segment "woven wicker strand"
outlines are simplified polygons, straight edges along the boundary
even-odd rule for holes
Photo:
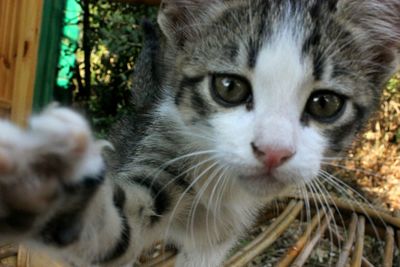
[[[318,242],[323,236],[332,218],[332,214],[328,214],[324,219],[322,223],[313,236],[310,241],[300,254],[296,259],[292,265],[294,267],[302,267],[305,263],[311,254],[314,248]]]
[[[344,222],[347,226],[343,229],[347,238],[343,238],[339,232],[329,231],[333,245],[342,248],[336,267],[352,266],[357,267],[374,267],[364,255],[364,242],[367,235],[377,238],[382,238],[385,242],[383,261],[379,266],[387,267],[398,266],[393,263],[395,252],[400,244],[400,218],[381,211],[374,210],[368,206],[339,199],[330,196],[328,203],[332,208],[337,208],[339,213],[333,212],[327,213],[316,210],[318,203],[314,200],[319,198],[315,195],[306,199],[299,197],[285,197],[278,201],[278,205],[267,209],[261,221],[268,221],[272,222],[266,229],[247,245],[242,248],[226,261],[224,267],[244,267],[278,240],[284,232],[295,226],[294,222],[304,209],[306,202],[310,203],[313,218],[307,225],[302,235],[288,249],[274,267],[303,266],[308,259],[315,246],[326,234],[326,230],[330,220],[336,218],[341,220],[340,213],[346,214]],[[65,265],[57,264],[44,255],[21,246],[17,247],[8,245],[0,248],[0,267],[68,267]],[[176,259],[175,251],[160,251],[157,258],[143,258],[145,262],[139,266],[148,267],[173,267]],[[373,222],[377,226],[370,226]],[[324,213],[328,215],[324,219]]]
[[[348,233],[348,238],[339,257],[339,259],[336,265],[336,267],[345,267],[348,261],[350,253],[351,253],[354,242],[357,224],[358,222],[358,218],[356,214],[354,214],[353,213],[351,222],[349,226]]]
[[[393,265],[394,244],[394,231],[392,227],[387,227],[386,231],[386,235],[385,242],[386,243],[385,248],[384,258],[383,267],[392,267]]]
[[[386,226],[386,224],[390,224],[396,228],[400,229],[400,217],[396,217],[391,215],[386,212],[374,209],[368,205],[363,204],[348,200],[344,200],[334,196],[330,196],[327,200],[328,204],[341,210],[353,213],[354,212],[360,214],[364,214],[368,217],[374,220],[376,224]],[[323,199],[327,197],[322,195],[309,193],[307,198],[310,203],[315,203],[317,199]],[[294,195],[285,197],[291,199],[307,200],[302,197]]]
[[[305,204],[301,201],[297,202],[297,203],[292,201],[288,207],[276,220],[272,225],[254,240],[244,248],[234,255],[224,266],[235,267],[243,266],[249,262],[255,257],[268,248],[272,244],[273,244],[298,216]]]
[[[356,238],[356,242],[350,267],[361,267],[364,246],[365,232],[365,218],[361,215],[358,219],[359,223],[357,227]]]
[[[313,218],[307,228],[305,232],[291,248],[287,251],[286,255],[282,258],[280,260],[276,265],[275,267],[288,267],[296,258],[304,248],[306,244],[309,240],[312,233],[319,224],[323,216],[323,213],[317,213]]]

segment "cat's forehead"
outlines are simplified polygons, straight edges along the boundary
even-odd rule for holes
[[[195,24],[193,27],[199,27],[201,33],[196,41],[190,40],[185,44],[185,49],[193,61],[203,61],[209,64],[214,64],[216,68],[226,64],[234,64],[240,67],[245,67],[241,65],[245,61],[248,68],[254,68],[260,51],[264,47],[270,43],[273,43],[284,34],[302,43],[304,53],[312,52],[308,48],[312,45],[319,44],[321,31],[320,27],[325,27],[317,21],[323,16],[327,24],[329,13],[335,13],[323,4],[318,4],[318,9],[313,5],[314,1],[303,2],[295,1],[227,1],[228,3],[220,7],[220,11],[215,13],[206,23]],[[340,26],[331,24],[331,26]]]
[[[383,82],[391,71],[393,63],[393,51],[382,45],[382,40],[371,38],[371,28],[379,26],[383,22],[375,21],[373,16],[368,13],[370,3],[366,1],[360,1],[360,5],[365,6],[365,10],[346,1],[327,0],[323,1],[318,0],[302,1],[288,0],[284,1],[254,0],[231,0],[215,6],[207,19],[194,20],[183,28],[186,33],[191,31],[196,34],[188,34],[181,53],[183,73],[196,76],[221,72],[239,74],[247,77],[253,72],[260,55],[260,51],[266,47],[276,45],[276,40],[289,39],[297,48],[301,47],[301,53],[296,53],[297,60],[313,61],[308,66],[312,71],[315,81],[329,82],[328,86],[334,85],[339,89],[347,89],[351,93],[361,97],[372,94],[376,97]],[[282,56],[281,62],[276,62],[279,66],[292,55],[288,52]],[[370,25],[356,25],[367,20]],[[364,20],[353,17],[364,16]],[[349,10],[354,9],[354,16]],[[271,61],[266,59],[266,64]],[[199,14],[191,14],[195,17]]]
[[[256,57],[252,73],[250,79],[253,86],[254,99],[264,99],[264,103],[268,103],[263,108],[266,113],[270,114],[272,110],[279,111],[288,111],[290,105],[297,109],[296,113],[302,109],[301,104],[297,107],[292,103],[300,103],[304,102],[313,87],[314,81],[312,64],[311,60],[303,58],[303,43],[299,40],[293,37],[293,34],[283,31],[281,35],[275,36],[270,42],[266,42],[260,49]]]

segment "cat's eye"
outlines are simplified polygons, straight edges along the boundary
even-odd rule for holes
[[[346,98],[343,96],[331,91],[325,90],[321,90],[313,93],[308,100],[305,112],[309,115],[314,119],[320,122],[327,123],[331,122],[337,119],[342,113],[344,109]]]
[[[216,101],[220,104],[225,106],[230,107],[236,106],[248,103],[252,97],[252,92],[250,84],[245,78],[236,75],[222,74],[213,74],[211,82],[211,89],[212,95]]]

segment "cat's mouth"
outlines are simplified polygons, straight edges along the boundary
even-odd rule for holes
[[[244,168],[239,171],[240,175],[239,174],[240,179],[251,181],[269,183],[281,182],[277,171],[268,171],[267,169],[259,167],[254,167],[252,168]]]
[[[268,184],[285,184],[281,181],[280,181],[278,177],[274,173],[270,173],[264,172],[264,173],[248,175],[239,176],[241,177],[239,178],[249,182],[263,183]]]
[[[238,176],[240,183],[244,188],[252,193],[262,197],[267,196],[278,195],[284,190],[290,187],[290,185],[280,179],[275,173],[259,172],[261,173],[251,174],[240,175]]]

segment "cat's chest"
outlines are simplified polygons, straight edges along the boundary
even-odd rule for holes
[[[225,204],[225,209],[227,216],[229,220],[236,221],[236,223],[248,226],[253,222],[255,218],[258,214],[260,209],[266,204],[259,199],[255,198],[244,192],[240,190],[235,190],[233,194],[230,195]]]

